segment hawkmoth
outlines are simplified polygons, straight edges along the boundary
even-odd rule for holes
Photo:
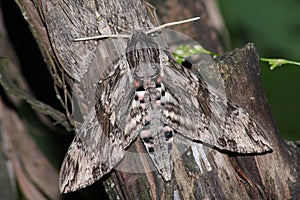
[[[99,179],[121,161],[125,155],[125,151],[137,138],[141,140],[155,167],[165,181],[170,181],[172,176],[172,164],[173,160],[172,153],[174,139],[177,135],[193,142],[200,142],[211,145],[217,149],[240,153],[260,153],[272,150],[265,136],[265,132],[247,112],[220,94],[206,83],[197,71],[186,68],[176,62],[169,51],[161,49],[153,39],[152,34],[158,31],[163,27],[174,24],[170,23],[161,27],[157,27],[148,31],[134,30],[130,36],[118,35],[129,39],[128,41],[125,55],[114,64],[98,83],[95,96],[96,104],[86,117],[71,145],[66,155],[61,168],[59,180],[60,192],[66,192],[73,191],[87,186]],[[82,40],[109,37],[119,37],[117,35],[78,39]],[[226,115],[221,114],[225,110]]]

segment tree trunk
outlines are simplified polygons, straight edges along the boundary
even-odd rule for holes
[[[227,97],[243,108],[267,131],[269,140],[273,151],[269,153],[257,155],[241,155],[226,153],[213,149],[208,150],[204,145],[197,143],[193,144],[184,154],[174,161],[174,167],[173,178],[171,182],[165,182],[157,172],[148,170],[151,161],[147,158],[136,161],[147,173],[126,173],[136,165],[126,166],[121,163],[118,169],[126,168],[126,170],[115,170],[101,180],[110,199],[254,199],[295,199],[300,198],[299,173],[299,151],[295,148],[286,144],[280,137],[261,84],[261,79],[259,57],[252,43],[216,58],[214,67],[219,71],[223,81]],[[62,94],[63,104],[68,112],[72,113],[67,104],[72,101],[71,90],[75,83],[80,82],[91,86],[91,80],[97,80],[97,76],[105,70],[126,48],[126,42],[121,40],[111,40],[97,42],[91,41],[76,43],[72,39],[85,36],[96,35],[98,31],[102,34],[116,34],[137,29],[153,27],[158,25],[158,20],[154,8],[144,0],[98,0],[92,1],[52,0],[26,1],[16,0],[22,12],[26,14],[26,19],[37,42],[54,79],[58,94]],[[166,8],[170,12],[158,14],[167,22],[186,19],[197,15],[202,18],[199,23],[187,24],[180,31],[192,36],[207,49],[219,53],[223,52],[220,35],[224,35],[219,31],[216,20],[211,16],[217,12],[211,4],[212,1],[200,0],[176,1],[168,0],[165,4],[152,0],[160,8]],[[129,147],[129,151],[144,153],[144,148],[139,139]],[[80,108],[80,112],[85,116],[91,105],[87,103]],[[80,103],[91,96],[78,96]],[[72,118],[68,116],[64,119],[72,122]],[[61,115],[53,114],[54,118]]]

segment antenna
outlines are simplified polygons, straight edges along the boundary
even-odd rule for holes
[[[164,24],[149,30],[145,33],[148,34],[153,33],[159,30],[164,28],[181,24],[190,22],[195,21],[200,19],[200,17],[196,17],[192,18],[180,21],[172,22]],[[113,34],[109,35],[102,35],[87,37],[77,38],[73,40],[75,41],[81,41],[92,40],[108,38],[130,38],[130,35],[120,34]]]
[[[100,35],[88,37],[77,38],[73,40],[75,41],[79,41],[94,40],[98,39],[111,38],[130,38],[130,35],[118,34],[113,34],[109,35]]]
[[[193,21],[199,20],[201,18],[199,17],[196,17],[192,18],[180,21],[172,22],[161,25],[150,30],[145,33],[148,34],[149,34],[157,31],[163,28],[164,28],[177,25],[190,22]]]

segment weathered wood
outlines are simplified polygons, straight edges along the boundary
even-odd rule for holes
[[[225,81],[228,97],[233,100],[247,110],[261,125],[268,133],[269,138],[274,152],[265,155],[253,156],[233,156],[238,165],[238,174],[245,182],[242,184],[249,184],[245,188],[250,198],[263,199],[273,198],[277,199],[296,198],[297,196],[292,196],[293,191],[299,191],[299,186],[296,184],[299,179],[299,173],[297,172],[299,167],[299,154],[292,147],[288,150],[286,145],[280,137],[264,92],[261,82],[261,75],[259,59],[253,44],[249,44],[244,47],[233,51],[217,59],[220,70],[224,72],[223,77]],[[244,174],[239,174],[241,168]],[[289,151],[295,152],[291,155]],[[235,161],[232,163],[235,165]]]
[[[223,22],[218,9],[217,8],[217,2],[214,0],[213,1],[207,0],[187,0],[183,1],[171,0],[164,1],[156,0],[149,0],[157,9],[158,16],[162,23],[166,23],[172,21],[176,21],[189,18],[196,16],[200,16],[201,18],[198,23],[194,23],[192,27],[188,24],[176,27],[171,27],[171,29],[181,32],[193,38],[197,41],[200,42],[203,47],[213,52],[221,54],[225,50],[223,49],[225,41],[228,36],[227,36]]]
[[[44,155],[42,151],[35,142],[30,133],[38,131],[32,129],[32,127],[28,126],[28,122],[25,116],[20,117],[20,107],[22,107],[22,99],[36,102],[35,106],[42,108],[50,107],[42,103],[36,103],[39,102],[30,96],[30,89],[21,73],[20,63],[12,47],[5,29],[3,17],[1,9],[0,14],[0,85],[3,85],[0,89],[1,94],[0,99],[0,156],[1,164],[0,169],[1,173],[0,184],[0,189],[1,199],[18,199],[22,197],[28,199],[60,199],[60,195],[57,186],[58,176],[57,171]],[[9,179],[5,177],[5,172],[9,177]]]
[[[280,137],[262,88],[259,61],[258,56],[253,45],[248,45],[217,58],[216,63],[224,81],[227,94],[229,98],[249,112],[261,125],[266,130],[274,152],[262,155],[234,155],[212,150],[201,144],[195,144],[175,160],[173,179],[170,183],[164,182],[159,174],[155,170],[145,173],[135,174],[124,171],[114,171],[103,181],[108,194],[111,199],[225,199],[280,199],[299,198],[300,189],[299,183],[299,151],[292,147],[285,144]],[[27,18],[52,73],[56,68],[63,69],[74,80],[81,80],[88,81],[85,75],[91,65],[98,72],[92,71],[88,76],[96,75],[100,73],[124,51],[127,42],[120,40],[112,40],[108,42],[101,41],[97,43],[93,41],[82,43],[74,43],[73,38],[96,34],[98,29],[101,34],[119,33],[136,29],[156,26],[157,22],[154,10],[143,0],[124,0],[82,1],[41,0],[34,3],[27,1],[18,1],[20,8],[28,14]],[[199,42],[207,47],[212,39],[217,37],[215,30],[210,29],[213,25],[207,20],[205,26],[197,27],[196,33],[201,35]],[[128,150],[138,152],[144,152],[142,144],[137,140]],[[139,167],[147,170],[151,163],[147,157],[142,160],[137,160]],[[211,50],[222,51],[219,40],[214,40]],[[205,1],[201,1],[198,7],[205,7]],[[189,6],[196,1],[187,1]],[[204,13],[205,19],[210,18]],[[92,81],[98,77],[91,77]],[[199,157],[200,162],[196,162]]]

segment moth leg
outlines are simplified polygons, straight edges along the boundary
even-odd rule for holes
[[[97,81],[97,84],[96,82],[95,86],[98,85],[102,84],[104,81],[110,78],[115,74],[116,74],[116,71],[118,70],[115,70],[119,68],[116,68],[116,69],[112,71],[107,75],[103,78]]]
[[[101,85],[104,81],[113,77],[114,76],[120,76],[125,72],[128,67],[124,61],[123,60],[119,61],[117,65],[115,65],[108,67],[108,69],[103,73],[108,75],[104,75],[104,77],[99,79],[93,86],[97,86]]]

